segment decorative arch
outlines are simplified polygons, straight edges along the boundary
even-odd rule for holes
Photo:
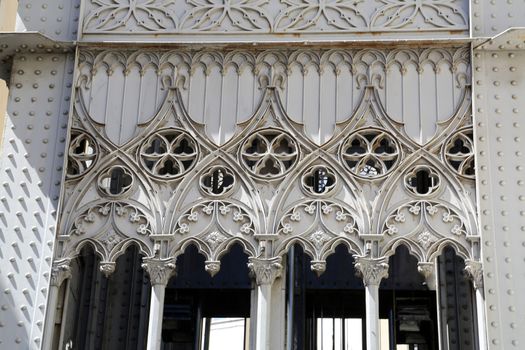
[[[263,216],[266,211],[260,197],[256,196],[253,190],[256,186],[252,179],[243,172],[237,167],[230,166],[236,163],[236,159],[228,153],[221,151],[216,151],[200,161],[193,170],[192,173],[185,176],[172,194],[167,204],[166,214],[162,231],[166,233],[172,233],[175,222],[182,215],[193,206],[205,201],[227,201],[233,204],[239,204],[250,216],[257,228],[257,232],[265,232],[266,226]],[[217,194],[205,192],[202,187],[203,177],[207,175],[211,170],[222,168],[232,176],[232,183],[231,188],[226,192]]]
[[[469,197],[465,193],[465,187],[447,167],[441,165],[439,159],[423,149],[415,152],[408,156],[402,163],[388,178],[381,186],[381,190],[374,202],[374,212],[379,213],[373,221],[372,226],[373,232],[377,234],[382,234],[386,216],[390,214],[395,209],[412,202],[431,200],[444,205],[449,206],[456,215],[460,215],[466,226],[468,232],[468,236],[477,235],[477,226],[475,218],[475,212]],[[419,195],[408,192],[404,189],[406,185],[405,177],[418,166],[425,167],[434,172],[439,180],[439,187],[433,192],[426,195]]]
[[[446,247],[451,247],[455,252],[459,256],[466,261],[471,260],[476,260],[472,253],[472,247],[463,245],[453,239],[447,238],[437,242],[429,249],[429,261],[435,261],[439,255],[441,255]]]
[[[256,130],[268,128],[282,129],[293,136],[302,147],[309,150],[315,149],[317,147],[313,141],[307,137],[304,131],[304,125],[293,120],[287,113],[283,105],[278,89],[274,86],[266,86],[259,104],[252,116],[248,119],[238,124],[242,131],[227,142],[223,147],[225,149],[231,149],[237,147],[244,140],[247,135],[251,135]],[[274,80],[272,75],[268,79]],[[274,74],[269,72],[270,75]]]
[[[293,50],[202,50],[95,52],[82,50],[79,65],[80,71],[71,125],[74,131],[87,135],[97,147],[96,157],[87,170],[79,176],[67,178],[60,225],[60,251],[73,253],[81,240],[95,244],[109,263],[134,240],[149,257],[160,258],[176,257],[190,244],[195,244],[206,257],[210,273],[219,269],[217,263],[233,244],[239,243],[250,257],[261,257],[262,245],[266,246],[265,258],[282,257],[292,244],[300,244],[312,258],[315,271],[322,272],[326,259],[339,245],[344,244],[355,255],[366,256],[368,242],[379,243],[380,258],[391,256],[397,247],[404,244],[420,263],[427,263],[450,241],[468,258],[478,237],[474,199],[475,185],[471,178],[461,175],[446,163],[443,145],[459,132],[470,128],[470,87],[466,84],[468,53],[467,49],[320,49]],[[406,72],[405,80],[435,77],[439,69],[451,68],[444,78],[447,82],[456,84],[451,116],[438,122],[435,133],[428,142],[415,140],[385,101],[386,91]],[[155,106],[138,112],[142,115],[129,130],[130,139],[125,142],[114,142],[108,137],[104,120],[90,114],[89,99],[97,67],[102,70],[97,78],[105,84],[111,79],[122,80],[126,71],[137,80],[144,72],[145,81],[140,80],[140,89],[152,82],[156,89]],[[193,164],[178,176],[168,177],[156,176],[147,170],[141,155],[144,140],[166,130],[177,130],[190,136],[198,149]],[[200,113],[204,108],[196,108],[194,99],[209,98],[204,82],[238,82],[242,73],[246,79],[250,103],[229,120],[232,134],[220,136],[218,141],[210,135],[206,123],[218,110]],[[296,150],[294,164],[275,177],[252,174],[243,161],[243,147],[251,138],[271,132],[270,138],[287,138]],[[88,235],[71,233],[76,219],[90,214],[102,222],[105,205],[133,207],[150,224],[145,235],[109,226],[121,239],[108,250],[102,242],[103,224]],[[317,111],[309,110],[307,115],[297,115],[292,105],[306,96],[304,92],[289,96],[291,89],[311,78],[316,79],[331,92],[345,90],[336,97],[335,113],[329,108],[318,115],[329,114],[333,134],[319,126],[319,137],[300,120],[310,120]],[[354,136],[385,143],[376,147],[377,154],[392,146],[396,159],[381,176],[358,176],[345,161],[344,148],[355,149],[363,145],[351,146]],[[138,185],[136,192],[115,197],[97,190],[98,178],[113,165],[128,169]],[[436,230],[412,221],[412,229],[391,236],[385,229],[388,220],[395,220],[398,209],[407,211],[404,224],[406,229],[410,208],[419,213],[433,210],[440,225]],[[428,167],[442,185],[435,193],[425,196],[406,190],[406,176],[418,166]],[[303,179],[314,176],[334,191],[311,190],[315,181]],[[234,179],[219,189],[211,185],[229,177]],[[346,104],[339,101],[346,96],[347,88],[352,100]],[[453,224],[459,224],[458,235],[452,232]],[[221,171],[214,180],[209,178],[220,167]],[[214,99],[223,104],[222,96]],[[107,74],[116,69],[114,77]]]
[[[245,253],[250,257],[257,257],[257,247],[251,242],[241,237],[231,237],[222,242],[216,247],[211,247],[209,242],[206,241],[206,238],[198,237],[193,236],[185,239],[179,242],[172,244],[168,253],[169,258],[177,259],[178,257],[184,253],[189,246],[193,246],[197,248],[199,254],[203,255],[205,259],[205,263],[204,268],[212,277],[220,271],[221,261],[222,257],[228,253],[235,244],[240,245]]]
[[[303,165],[284,181],[278,189],[280,193],[274,200],[268,223],[276,237],[274,244],[274,256],[281,256],[287,252],[292,244],[298,243],[312,259],[312,269],[321,274],[326,269],[326,257],[331,254],[337,245],[344,244],[354,253],[360,255],[364,254],[364,243],[359,236],[367,233],[369,226],[365,199],[356,194],[361,193],[360,187],[343,176],[344,172],[336,162],[329,162],[329,156],[321,157],[321,153],[305,159]],[[316,193],[305,186],[305,177],[311,176],[315,179],[311,172],[320,172],[327,180],[320,180],[329,184],[329,176],[333,177],[334,186],[325,193]]]
[[[278,195],[274,197],[272,206],[269,211],[270,215],[267,222],[271,232],[277,233],[279,224],[284,215],[293,207],[303,202],[327,199],[342,206],[342,208],[346,208],[355,215],[356,222],[358,226],[360,235],[366,233],[369,229],[368,212],[366,203],[361,186],[353,179],[344,175],[346,170],[337,162],[331,154],[321,151],[316,153],[313,153],[303,159],[300,167],[292,171],[277,189]],[[333,169],[331,175],[335,180],[334,188],[326,193],[316,194],[305,191],[303,187],[304,179],[307,171],[317,167],[323,167],[327,169]]]
[[[68,184],[76,183],[75,190],[68,193],[69,197],[62,208],[63,212],[65,213],[60,221],[60,235],[67,235],[73,220],[84,211],[96,206],[102,202],[106,201],[110,202],[115,201],[126,203],[131,206],[135,206],[143,215],[147,216],[154,233],[156,233],[161,224],[161,219],[159,215],[161,211],[158,201],[152,194],[155,186],[139,167],[131,156],[121,152],[117,152],[105,157],[99,156],[100,159],[93,166],[88,173],[81,177],[70,180],[66,179]],[[120,194],[112,195],[101,193],[102,189],[100,187],[101,183],[107,176],[111,176],[111,169],[121,168],[130,179],[129,188]]]
[[[382,251],[381,256],[388,258],[394,255],[396,251],[400,246],[404,246],[408,250],[409,254],[417,259],[419,263],[423,263],[428,262],[427,255],[424,250],[418,243],[404,237],[399,238],[390,242],[384,247]]]

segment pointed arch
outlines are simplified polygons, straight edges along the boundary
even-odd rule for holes
[[[472,247],[466,246],[455,240],[449,238],[445,238],[437,242],[429,249],[428,258],[429,261],[435,261],[439,255],[441,255],[445,249],[445,248],[449,247],[453,249],[457,255],[466,261],[469,260],[475,260],[472,251]]]
[[[304,148],[310,150],[317,148],[314,142],[307,137],[304,131],[304,124],[294,121],[287,113],[283,106],[279,91],[273,86],[266,87],[259,104],[252,116],[248,119],[238,124],[238,126],[242,131],[224,144],[224,149],[232,149],[236,147],[244,140],[247,135],[251,135],[256,130],[270,128],[282,129],[293,136],[293,139],[297,141]]]
[[[430,166],[439,176],[441,184],[441,188],[437,193],[437,199],[434,195],[434,200],[448,206],[464,219],[467,226],[468,236],[474,236],[478,235],[476,216],[474,208],[469,198],[465,195],[465,191],[463,186],[456,177],[447,167],[441,166],[439,159],[424,150],[419,150],[408,156],[398,168],[394,170],[381,187],[380,193],[374,201],[373,211],[379,214],[372,219],[372,232],[378,234],[382,234],[383,225],[387,215],[395,208],[406,204],[411,201],[424,200],[429,197],[420,197],[412,195],[402,197],[402,200],[392,203],[392,197],[395,192],[403,188],[402,184],[404,176],[411,171],[413,167],[419,164]],[[448,194],[451,198],[444,198]]]
[[[367,85],[364,90],[360,100],[352,114],[346,120],[340,121],[336,124],[336,130],[333,137],[320,147],[324,149],[328,150],[338,146],[349,135],[356,131],[356,129],[367,128],[381,128],[392,134],[404,146],[410,149],[416,149],[417,145],[406,133],[404,129],[404,124],[395,120],[389,116],[381,101],[377,86]]]
[[[416,242],[412,240],[402,237],[397,239],[393,240],[383,247],[381,251],[380,256],[388,258],[391,256],[395,255],[396,250],[401,246],[404,246],[408,251],[410,255],[415,257],[418,261],[420,263],[428,262],[428,257],[423,248]]]
[[[330,201],[336,202],[356,215],[356,221],[360,235],[369,232],[370,227],[369,218],[366,201],[361,186],[352,177],[344,176],[345,170],[333,156],[324,152],[320,151],[311,154],[302,159],[300,167],[293,169],[277,189],[278,194],[273,201],[272,207],[269,210],[270,215],[267,221],[267,225],[272,232],[277,232],[279,223],[283,216],[294,206],[309,200],[326,198],[326,196],[317,196],[310,194],[304,192],[301,185],[302,177],[309,168],[316,166],[322,166],[333,170],[337,187],[330,191]],[[294,194],[298,198],[292,198]]]
[[[238,167],[230,166],[237,163],[237,160],[227,153],[222,151],[217,151],[203,158],[195,167],[191,173],[184,177],[173,193],[166,206],[166,213],[162,232],[167,233],[172,232],[176,220],[188,210],[191,206],[196,205],[200,202],[218,200],[225,200],[242,206],[249,214],[256,225],[256,230],[258,233],[266,231],[266,225],[264,219],[264,214],[267,210],[264,205],[260,197],[255,194],[253,189],[257,188],[252,179]],[[226,194],[215,195],[204,192],[200,186],[201,182],[201,177],[213,167],[222,167],[228,170],[234,177],[233,188]],[[195,200],[187,201],[191,193],[193,192]]]
[[[94,255],[98,257],[102,262],[105,258],[104,250],[100,244],[100,243],[94,240],[90,239],[80,240],[75,246],[69,246],[58,255],[59,256],[55,255],[54,260],[67,259],[74,259],[78,257],[84,248],[89,247],[93,250]]]
[[[130,247],[134,246],[138,249],[138,254],[144,257],[150,257],[154,255],[153,248],[153,244],[145,244],[145,242],[133,238],[129,238],[124,240],[115,246],[109,254],[107,262],[116,262],[119,257],[125,254]]]
[[[153,195],[153,190],[155,187],[148,177],[144,175],[142,171],[132,157],[121,152],[117,152],[109,156],[110,162],[105,162],[108,156],[101,158],[94,166],[74,187],[79,190],[73,192],[69,197],[62,208],[65,214],[60,222],[60,226],[59,231],[61,235],[67,234],[73,220],[79,215],[88,209],[106,201],[108,198],[99,197],[95,195],[99,190],[98,187],[99,178],[105,169],[110,169],[115,166],[130,169],[132,176],[137,178],[135,179],[129,194],[124,197],[112,198],[108,201],[115,200],[120,202],[127,203],[138,208],[151,220],[151,224],[155,233],[161,227],[160,206],[157,199]],[[135,199],[144,194],[147,199],[146,203]]]
[[[186,250],[189,246],[194,246],[197,250],[205,259],[204,269],[209,272],[213,276],[219,272],[222,258],[230,251],[233,246],[238,245],[242,248],[243,252],[249,257],[253,257],[257,256],[257,247],[247,240],[239,237],[228,238],[217,247],[211,247],[210,244],[200,237],[193,236],[185,239],[179,242],[172,241],[168,251],[168,257],[175,259],[184,254]]]
[[[146,121],[138,123],[134,132],[134,136],[122,144],[118,144],[110,140],[105,129],[106,125],[97,121],[92,117],[88,111],[84,95],[77,86],[75,95],[76,97],[74,104],[75,123],[78,123],[84,129],[94,136],[102,147],[109,151],[119,149],[126,150],[141,142],[143,136],[148,134],[157,128],[160,122],[165,119],[171,110],[176,93],[175,88],[168,87],[168,92],[160,106],[154,114],[148,118],[145,118]]]

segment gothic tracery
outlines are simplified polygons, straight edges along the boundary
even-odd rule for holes
[[[399,244],[407,245],[424,265],[448,242],[455,242],[466,258],[470,258],[478,235],[474,216],[472,139],[468,86],[463,83],[469,69],[458,70],[467,53],[459,48],[447,52],[448,61],[443,61],[443,51],[400,50],[389,52],[370,50],[336,52],[342,59],[351,59],[353,79],[360,92],[353,113],[335,124],[332,136],[322,141],[311,133],[311,121],[299,122],[290,116],[283,99],[293,77],[293,66],[302,65],[301,75],[308,74],[308,66],[314,64],[321,74],[330,67],[339,73],[342,64],[329,62],[337,54],[331,51],[285,51],[245,53],[240,64],[240,52],[218,53],[212,65],[204,52],[150,54],[146,64],[143,55],[113,52],[82,52],[81,67],[91,67],[79,76],[70,142],[68,176],[57,259],[73,258],[79,244],[90,240],[105,262],[111,264],[128,242],[138,242],[148,256],[166,259],[175,257],[189,244],[195,244],[206,257],[206,269],[214,275],[220,267],[220,258],[234,242],[240,242],[251,257],[275,258],[284,255],[291,244],[299,243],[312,258],[312,269],[320,273],[325,270],[326,258],[338,244],[346,244],[354,255],[365,256],[371,243],[379,245],[382,257],[391,255]],[[418,139],[411,136],[405,124],[391,117],[385,104],[390,70],[397,69],[405,75],[409,57],[420,65],[418,72],[435,56],[434,73],[439,74],[439,65],[447,64],[461,93],[457,99],[454,114],[438,122],[432,136]],[[235,132],[228,138],[210,133],[192,112],[193,108],[188,99],[187,83],[203,63],[210,65],[206,74],[216,65],[222,71],[234,63],[248,66],[259,86],[259,105],[243,121],[231,126]],[[109,77],[119,71],[128,76],[136,65],[142,66],[140,76],[145,76],[147,68],[155,66],[160,96],[155,114],[138,115],[136,125],[116,135],[111,128],[111,118],[99,116],[86,99],[92,81],[99,78],[101,67]],[[267,240],[272,240],[271,251],[265,250]],[[285,74],[278,73],[283,66],[287,66]]]

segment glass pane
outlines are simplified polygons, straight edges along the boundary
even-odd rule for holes
[[[390,348],[389,327],[389,320],[387,319],[380,319],[380,349],[383,350],[389,350]]]
[[[362,328],[362,318],[352,318],[350,319],[345,319],[345,346],[344,350],[363,350],[363,342],[362,335],[363,337]]]
[[[333,349],[334,325],[334,320],[331,318],[318,318],[317,321],[317,350],[324,350]]]
[[[206,348],[206,341],[205,341],[207,330],[203,330],[202,350],[222,350],[226,349],[231,350],[244,350],[245,336],[245,318],[211,318],[209,324],[208,345]],[[206,319],[204,319],[202,324],[206,324]]]
[[[317,321],[317,346],[316,350],[362,350],[363,346],[362,331],[362,319],[320,318]]]

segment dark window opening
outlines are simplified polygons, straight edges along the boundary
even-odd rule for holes
[[[477,340],[477,328],[475,324],[476,316],[475,308],[473,307],[474,299],[473,290],[470,285],[464,274],[465,263],[463,259],[456,254],[453,248],[447,247],[439,257],[438,262],[439,278],[441,286],[440,303],[442,305],[441,316],[441,321],[443,333],[447,335],[444,339],[445,346],[451,350],[471,350],[478,349]]]
[[[163,162],[162,166],[158,171],[159,175],[175,175],[180,173],[180,169],[174,164],[173,160],[169,159],[168,159]]]
[[[358,139],[354,139],[353,141],[352,139],[351,147],[349,147],[346,149],[346,153],[351,154],[357,153],[358,154],[363,154],[367,152],[366,145],[364,145],[362,141]]]
[[[182,139],[179,144],[174,150],[174,154],[192,154],[194,153],[194,149],[190,146],[190,144],[187,139]]]
[[[472,151],[467,147],[466,148],[464,141],[461,139],[459,138],[454,141],[454,146],[451,148],[449,152],[453,154],[468,154]],[[472,134],[468,134],[470,135],[466,135],[472,139]]]
[[[161,154],[166,153],[167,149],[166,151],[165,147],[161,147],[165,144],[159,138],[155,138],[150,145],[151,146],[147,148],[145,152],[148,154]]]
[[[416,172],[415,176],[410,179],[410,187],[414,188],[415,192],[421,195],[425,195],[431,193],[437,185],[437,180],[434,176],[430,176],[430,172],[425,169],[421,169]]]
[[[378,154],[386,153],[388,154],[392,154],[396,152],[395,146],[394,148],[391,143],[388,139],[384,138],[382,138],[379,142],[379,144],[377,148],[375,148],[374,152]]]
[[[150,293],[151,287],[145,272],[141,267],[142,258],[136,245],[129,247],[124,254],[117,259],[116,268],[110,278],[106,278],[99,269],[100,259],[90,246],[85,246],[81,251],[77,259],[72,262],[72,277],[67,284],[63,284],[66,293],[62,317],[55,321],[61,322],[53,338],[56,343],[53,349],[65,349],[67,343],[74,349],[84,350],[91,349],[133,350],[146,349]]]
[[[335,181],[333,176],[329,175],[327,169],[323,167],[317,167],[306,179],[306,185],[315,193],[321,194],[327,191],[333,185]]]
[[[436,305],[436,292],[429,289],[424,276],[417,271],[417,259],[411,255],[405,246],[400,246],[389,260],[389,277],[382,281],[380,288],[380,318],[389,321],[381,325],[388,328],[388,332],[383,332],[381,336],[381,343],[389,346],[385,349],[398,350],[438,350],[438,329]]]
[[[294,246],[288,264],[293,274],[289,273],[287,282],[288,316],[287,322],[292,323],[288,326],[292,334],[288,339],[292,350],[366,350],[366,316],[364,287],[361,280],[352,273],[353,259],[344,246],[339,246],[333,255],[327,258],[327,270],[319,278],[310,269],[310,258],[304,254],[300,246]],[[410,255],[407,249],[401,246],[390,260],[390,277],[381,283],[379,312],[380,320],[380,350],[437,350],[437,330],[436,293],[428,289],[424,278],[417,270],[417,260]]]
[[[289,144],[288,140],[283,138],[284,139],[281,139],[277,147],[275,147],[274,152],[278,154],[289,154],[293,153],[293,147]]]
[[[254,138],[252,141],[250,146],[246,149],[246,153],[251,154],[257,154],[255,153],[261,154],[265,152],[266,152],[266,144],[262,143],[259,138]]]
[[[211,175],[206,177],[203,182],[206,187],[214,194],[219,195],[225,192],[234,182],[234,178],[223,169],[219,168],[214,170]]]
[[[339,246],[334,254],[327,258],[327,269],[319,278],[310,268],[311,259],[305,254],[300,246],[294,246],[288,256],[287,303],[287,319],[289,335],[287,341],[291,345],[287,349],[300,350],[332,350],[365,349],[365,294],[361,280],[352,273],[348,273],[353,263],[353,258],[347,251],[345,247]]]
[[[123,193],[124,189],[130,186],[133,179],[123,171],[125,170],[119,167],[115,167],[111,172],[109,187],[109,193],[113,195],[117,195]]]
[[[260,172],[258,172],[262,175],[276,175],[280,173],[280,169],[278,167],[276,162],[272,159],[267,159],[264,163],[264,167],[260,169]]]
[[[247,257],[240,246],[235,245],[221,260],[221,270],[212,278],[204,269],[205,258],[192,246],[187,248],[184,254],[177,259],[177,276],[171,279],[166,291],[163,321],[162,342],[161,350],[222,350],[226,340],[229,350],[249,350],[251,282],[247,266]]]

